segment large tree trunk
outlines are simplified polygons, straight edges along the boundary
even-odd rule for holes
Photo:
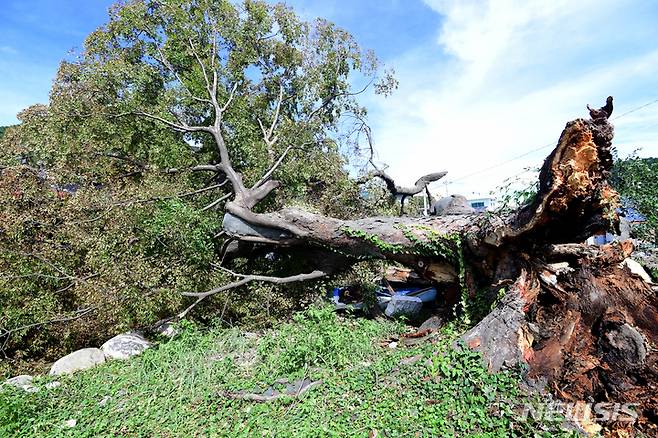
[[[427,218],[381,217],[344,221],[292,209],[269,213],[254,213],[249,203],[233,202],[228,204],[224,227],[228,234],[242,241],[266,245],[313,247],[332,256],[332,264],[342,267],[366,258],[385,259],[402,263],[435,282],[457,284],[470,299],[482,294],[495,296],[502,286],[507,292],[495,309],[463,336],[466,344],[482,353],[492,371],[525,363],[528,380],[547,384],[563,399],[590,402],[638,403],[639,421],[646,429],[657,420],[658,369],[655,346],[658,339],[658,301],[650,286],[619,264],[633,252],[630,244],[614,244],[598,248],[585,246],[582,242],[596,232],[616,226],[617,193],[606,182],[612,164],[611,147],[613,129],[604,116],[593,120],[578,119],[567,124],[556,147],[545,161],[540,173],[539,193],[531,204],[506,217],[487,214],[440,216]],[[325,272],[332,267],[318,264]]]

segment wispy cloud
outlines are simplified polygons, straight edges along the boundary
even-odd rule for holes
[[[462,177],[556,141],[566,120],[586,115],[585,104],[602,105],[608,93],[616,96],[617,114],[658,96],[658,52],[649,44],[638,44],[648,36],[658,37],[651,20],[637,6],[639,2],[611,0],[552,1],[510,0],[426,0],[427,4],[443,18],[434,42],[409,51],[401,57],[388,61],[396,67],[401,84],[399,92],[385,101],[373,99],[370,103],[380,158],[391,165],[391,174],[408,182],[429,171],[449,170],[447,181],[458,181],[440,190],[456,193],[488,192],[506,178],[522,170],[524,166],[540,163],[551,148],[544,149],[507,164],[466,178]],[[617,143],[622,155],[642,145],[646,154],[658,155],[658,112],[656,107],[635,115],[643,120],[638,122],[630,115],[617,121]]]
[[[2,46],[0,46],[0,54],[4,54],[13,55],[17,54],[19,52],[14,48],[10,46],[4,45]]]

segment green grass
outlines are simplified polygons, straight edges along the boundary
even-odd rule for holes
[[[115,362],[59,380],[62,386],[48,390],[42,386],[53,379],[45,377],[34,380],[42,389],[34,394],[12,389],[0,390],[0,436],[182,436],[368,436],[374,429],[382,436],[544,436],[562,435],[557,424],[540,424],[522,420],[517,407],[528,400],[517,388],[518,376],[510,372],[490,374],[484,369],[478,355],[466,349],[452,348],[456,333],[448,327],[432,342],[393,349],[381,346],[380,342],[405,330],[400,323],[352,318],[337,318],[329,308],[313,308],[295,316],[293,320],[255,339],[243,336],[237,329],[201,329],[187,325],[181,337],[163,343],[128,362]],[[306,377],[323,382],[298,398],[291,397],[266,403],[232,399],[225,394],[235,391],[265,388],[284,376],[290,379]],[[77,419],[76,427],[66,428],[65,421]],[[416,356],[413,364],[400,361]]]

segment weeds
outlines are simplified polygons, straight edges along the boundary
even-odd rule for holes
[[[0,435],[6,436],[243,436],[366,436],[376,429],[381,436],[499,436],[522,435],[550,436],[563,434],[557,424],[522,422],[515,408],[528,399],[518,390],[518,375],[510,372],[489,374],[483,366],[480,357],[469,349],[452,347],[458,332],[450,325],[435,340],[412,348],[392,349],[380,346],[381,341],[406,329],[400,323],[338,317],[327,307],[316,307],[294,316],[293,320],[257,337],[246,337],[235,329],[202,329],[188,324],[179,338],[163,343],[128,362],[115,362],[68,377],[58,378],[62,386],[48,391],[43,386],[53,378],[45,377],[35,379],[40,392],[30,394],[11,388],[0,389]],[[227,395],[236,391],[261,391],[281,379],[293,380],[302,377],[323,381],[299,398],[289,397],[266,403],[237,400]]]

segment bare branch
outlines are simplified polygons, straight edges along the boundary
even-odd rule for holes
[[[242,286],[253,281],[262,281],[277,284],[285,284],[321,278],[329,274],[325,272],[317,270],[306,274],[300,274],[288,277],[279,277],[255,275],[244,275],[235,273],[227,270],[231,274],[238,277],[243,277],[239,280],[228,284],[208,291],[203,293],[183,293],[182,295],[186,296],[197,297],[197,300],[176,316],[179,319],[183,319],[194,308],[206,298],[213,295]]]
[[[191,168],[189,169],[194,172],[201,171],[220,172],[221,168],[217,165],[198,165]]]
[[[231,183],[236,196],[236,200],[241,199],[246,196],[248,191],[244,185],[241,174],[235,171],[231,165],[230,158],[227,147],[224,141],[221,131],[218,126],[217,126],[210,130],[212,134],[219,152],[221,163],[216,166],[217,170],[225,173]],[[219,123],[219,116],[216,122]]]
[[[201,211],[206,211],[213,208],[223,201],[227,200],[232,194],[233,193],[229,193],[225,195],[214,201],[201,209]]]
[[[188,38],[188,42],[192,52],[200,67],[206,83],[206,88],[210,94],[211,90],[209,78],[204,64],[200,58],[197,52],[193,42],[191,38]],[[211,98],[212,100],[212,95]]]
[[[275,180],[269,180],[263,184],[258,187],[254,189],[249,190],[248,199],[245,199],[244,203],[247,208],[251,208],[257,204],[266,197],[274,190],[280,186],[280,182]]]
[[[150,198],[133,200],[117,203],[112,205],[112,207],[125,206],[129,206],[135,204],[145,203],[152,202],[181,198],[192,196],[222,187],[229,181],[225,179],[223,182],[199,189],[193,191],[167,196],[152,197]]]
[[[194,308],[200,303],[202,302],[205,297],[198,297],[196,301],[181,312],[176,316],[176,319],[180,320],[185,318],[190,311]]]
[[[228,181],[228,180],[223,181],[223,182],[209,186],[204,188],[198,189],[194,191],[184,193],[172,196],[173,197],[179,197],[177,198],[191,196],[219,188],[225,185]]]
[[[155,45],[159,54],[161,59],[157,59],[170,70],[170,72],[174,75],[181,85],[187,92],[192,99],[204,103],[213,103],[209,99],[201,98],[194,95],[191,91],[185,84],[178,72],[174,68],[173,66],[168,60],[164,54],[159,44],[156,43]]]
[[[231,274],[240,278],[240,280],[232,282],[217,288],[201,293],[182,293],[182,295],[191,297],[204,298],[231,289],[241,286],[253,281],[259,281],[277,284],[286,284],[295,282],[304,281],[320,278],[328,275],[325,271],[315,270],[310,273],[294,275],[287,277],[281,277],[257,275],[248,275],[240,274],[229,271]]]
[[[68,316],[59,316],[49,320],[33,323],[8,330],[0,327],[0,338],[4,337],[3,345],[0,346],[0,352],[4,353],[4,348],[7,344],[12,334],[21,331],[36,327],[57,323],[68,322],[82,318],[99,309],[125,301],[127,297],[121,297],[119,298],[113,298],[96,305],[87,307],[74,311],[72,315]],[[143,298],[147,298],[155,293],[163,291],[163,289],[151,289],[141,296]],[[96,275],[95,275],[84,277],[87,278],[91,278]]]
[[[378,170],[357,181],[362,183],[370,179],[377,177],[383,180],[391,194],[395,196],[401,195],[402,196],[412,196],[421,192],[432,182],[434,182],[444,177],[448,172],[436,172],[425,175],[418,179],[413,186],[407,187],[396,185],[394,179],[384,171]]]
[[[233,202],[229,202],[226,206],[226,211],[240,219],[254,225],[270,228],[278,229],[286,231],[296,238],[304,238],[307,234],[307,232],[293,224],[274,215],[270,214],[263,214],[255,213],[248,208],[246,208]]]
[[[268,138],[271,138],[279,118],[281,104],[283,99],[283,85],[281,84],[279,88],[279,93],[278,98],[276,104],[275,111],[272,123],[268,132]],[[277,140],[275,139],[272,141],[274,142]]]
[[[217,29],[215,28],[214,21],[211,26],[212,26],[213,31],[213,35],[211,49],[211,68],[215,69],[215,62],[217,51]]]
[[[170,121],[158,116],[146,112],[136,111],[138,112],[125,113],[118,116],[132,114],[141,116],[149,118],[160,122],[166,125],[175,130],[182,132],[210,132],[210,128],[203,126],[190,126],[183,124],[178,124]]]
[[[272,122],[269,128],[267,130],[259,118],[258,121],[260,127],[263,134],[263,138],[266,144],[267,148],[268,155],[270,162],[274,159],[274,152],[273,148],[274,144],[278,141],[278,137],[276,136],[272,138],[275,128],[278,122],[281,104],[283,100],[283,85],[280,85],[278,98],[275,105],[275,109]]]
[[[84,317],[86,315],[99,307],[100,306],[94,306],[90,307],[76,311],[72,316],[66,317],[60,317],[45,321],[30,324],[18,327],[10,330],[6,330],[0,334],[2,336],[8,336],[13,333],[25,330],[32,328],[50,324],[55,323],[63,322],[67,322]]]
[[[293,147],[293,145],[289,145],[279,158],[265,174],[261,178],[258,182],[253,185],[252,190],[264,184],[273,174],[276,170],[281,164],[287,155]]]
[[[278,31],[275,33],[271,34],[261,37],[257,38],[257,42],[261,42],[275,37],[279,35],[280,32]]]
[[[364,88],[356,92],[352,92],[336,93],[326,97],[319,107],[314,110],[308,115],[306,120],[309,121],[319,113],[323,109],[327,106],[335,99],[339,97],[353,96],[361,94],[367,90],[373,82],[374,78],[369,81],[369,82]]]
[[[227,110],[231,103],[234,97],[235,92],[237,89],[238,85],[237,81],[232,88],[229,94],[229,96],[224,106],[221,108],[220,112],[223,113]],[[215,80],[216,82],[216,78],[215,76]]]
[[[397,185],[391,176],[381,170],[377,170],[372,172],[357,181],[357,183],[362,184],[373,178],[378,177],[384,181],[390,193],[394,196],[401,196],[400,200],[401,206],[400,211],[400,215],[404,215],[404,204],[407,197],[415,195],[426,189],[429,195],[427,187],[430,183],[438,180],[444,177],[448,172],[438,172],[425,175],[418,179],[414,185],[410,187],[405,187]],[[375,169],[374,163],[371,163]]]

